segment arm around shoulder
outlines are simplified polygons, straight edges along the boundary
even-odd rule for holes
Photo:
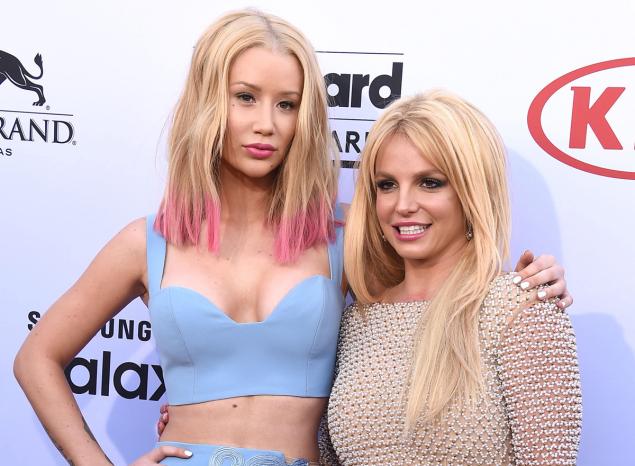
[[[52,305],[28,336],[17,354],[14,364],[14,374],[52,440],[70,464],[109,464],[81,416],[64,375],[64,368],[108,320],[135,298],[145,293],[146,272],[145,249],[146,224],[144,219],[139,219],[128,225],[104,246],[75,284]]]

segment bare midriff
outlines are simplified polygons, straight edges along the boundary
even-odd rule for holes
[[[169,421],[159,440],[164,441],[186,442],[280,451],[288,458],[304,458],[314,461],[318,461],[317,433],[321,417],[327,405],[327,398],[316,398],[285,396],[263,396],[259,395],[218,400],[194,404],[169,406]]]

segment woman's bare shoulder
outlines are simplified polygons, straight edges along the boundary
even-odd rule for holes
[[[120,229],[112,238],[108,244],[116,246],[129,250],[138,254],[142,252],[145,254],[146,244],[147,218],[141,217],[133,220]]]
[[[132,276],[143,277],[145,273],[146,263],[146,218],[142,217],[131,221],[117,232],[107,243],[98,254],[93,262],[93,265],[101,265],[100,270],[110,267],[115,266],[121,271],[126,271]]]

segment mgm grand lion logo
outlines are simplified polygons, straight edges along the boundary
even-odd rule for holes
[[[40,71],[39,76],[32,75],[22,64],[18,58],[4,51],[0,50],[0,85],[7,79],[21,89],[32,91],[37,94],[38,100],[32,104],[38,106],[42,106],[46,101],[43,92],[43,87],[31,80],[39,80],[43,75],[42,55],[37,54],[34,59],[35,64],[39,67]]]

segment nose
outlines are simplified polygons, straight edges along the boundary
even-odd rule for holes
[[[412,214],[417,212],[418,206],[414,194],[410,189],[400,189],[395,209],[398,214],[404,216],[408,216]]]
[[[271,135],[274,130],[274,108],[270,105],[265,104],[260,107],[257,113],[256,118],[254,122],[254,131],[259,134],[266,135]]]

